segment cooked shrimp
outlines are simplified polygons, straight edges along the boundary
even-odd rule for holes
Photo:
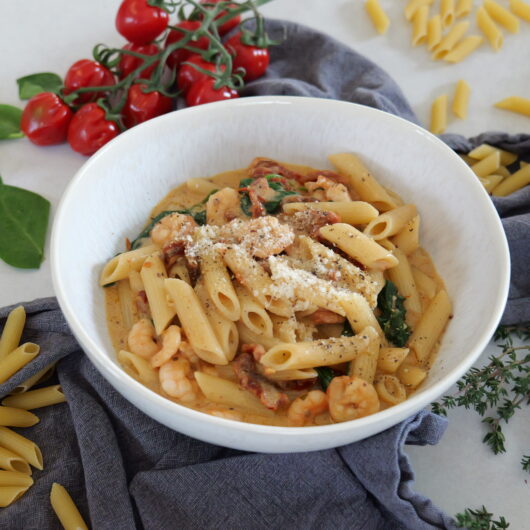
[[[214,225],[221,226],[236,218],[243,217],[243,214],[240,205],[240,196],[236,189],[230,188],[223,188],[210,196],[206,204],[207,222],[210,225]]]
[[[162,347],[151,359],[151,366],[155,368],[159,367],[177,354],[181,341],[181,331],[179,326],[171,325],[162,333]]]
[[[333,420],[340,422],[361,418],[372,414],[379,411],[380,404],[378,395],[373,385],[358,377],[341,376],[333,378],[327,389],[327,394],[329,401],[329,409]]]
[[[159,372],[159,376],[160,384],[164,392],[170,396],[176,398],[185,403],[195,401],[199,391],[197,383],[193,380],[191,380],[192,372],[190,364],[186,359],[178,358],[179,359],[169,361],[161,365]]]
[[[134,324],[128,334],[128,344],[131,352],[145,359],[149,359],[158,352],[160,348],[155,339],[155,328],[149,319],[143,318]]]
[[[313,423],[316,416],[324,412],[328,409],[328,398],[325,393],[319,390],[313,390],[306,395],[298,398],[293,401],[288,410],[287,416],[290,423],[295,426],[304,426]]]
[[[186,340],[182,340],[179,347],[179,355],[187,359],[192,365],[196,365],[200,360],[191,345]]]
[[[153,242],[158,245],[163,246],[173,241],[183,241],[188,239],[194,232],[198,225],[192,217],[188,215],[177,213],[173,213],[162,218],[152,229],[150,235]]]
[[[320,174],[315,182],[307,182],[305,185],[307,189],[311,192],[314,197],[320,200],[324,200],[342,202],[351,202],[351,197],[348,190],[345,185],[334,181]]]

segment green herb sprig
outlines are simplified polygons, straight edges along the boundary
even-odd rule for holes
[[[487,510],[483,505],[481,509],[473,510],[468,508],[462,513],[460,513],[455,516],[457,527],[464,528],[471,530],[496,530],[507,529],[510,525],[503,516],[500,516],[498,520],[493,519],[494,515]]]

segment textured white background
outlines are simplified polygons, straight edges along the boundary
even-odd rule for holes
[[[468,121],[451,120],[448,131],[472,135],[488,130],[500,130],[515,133],[529,131],[529,119],[492,108],[493,103],[511,94],[527,96],[530,77],[527,52],[530,48],[530,25],[523,23],[520,35],[506,35],[505,46],[498,55],[485,46],[461,65],[450,66],[431,62],[424,48],[410,49],[410,29],[400,13],[405,0],[380,0],[391,16],[392,24],[388,34],[382,37],[375,34],[363,10],[361,0],[276,0],[263,9],[265,14],[306,24],[332,35],[371,59],[387,70],[399,84],[422,122],[427,123],[431,99],[444,92],[451,93],[455,82],[462,77],[469,82],[473,91]],[[476,507],[485,504],[489,509],[506,516],[514,529],[528,528],[528,475],[520,471],[519,456],[530,451],[530,414],[527,410],[506,428],[508,454],[494,457],[480,442],[484,432],[479,420],[467,411],[451,412],[449,428],[440,444],[432,448],[409,448],[417,476],[416,489],[431,498],[451,515],[467,506]],[[123,42],[114,29],[114,18],[119,2],[115,0],[93,0],[89,2],[58,0],[26,0],[2,0],[0,7],[0,48],[2,59],[0,103],[19,104],[15,81],[17,77],[39,71],[54,71],[62,75],[76,59],[90,56],[92,46],[99,41],[118,46]],[[85,160],[65,147],[38,148],[23,140],[0,143],[0,170],[5,182],[37,191],[52,201],[54,210],[68,180]],[[0,305],[12,303],[52,294],[48,260],[39,271],[17,271],[0,262]]]

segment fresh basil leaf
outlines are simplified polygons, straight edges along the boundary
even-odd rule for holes
[[[267,212],[267,213],[271,214],[275,213],[279,210],[282,201],[284,197],[292,195],[298,195],[298,193],[293,191],[282,190],[284,191],[279,191],[273,199],[264,203],[264,206]]]
[[[53,73],[45,72],[41,73],[33,74],[19,78],[17,82],[19,89],[19,99],[24,100],[29,99],[38,94],[44,92],[57,92],[62,87],[63,83],[61,77]]]
[[[155,224],[168,215],[177,212],[174,210],[167,210],[163,211],[153,218],[151,218],[151,221],[137,237],[132,241],[131,246],[132,251],[136,249],[140,246],[141,239],[148,237]]]
[[[387,339],[398,347],[404,347],[412,331],[406,322],[406,310],[404,306],[404,297],[400,295],[395,284],[387,280],[384,287],[378,295],[378,307],[381,312],[378,320]]]
[[[315,369],[318,374],[318,379],[323,391],[326,391],[331,381],[336,375],[334,371],[329,367],[325,366],[323,367],[316,367]]]
[[[35,193],[21,188],[5,185],[0,178],[0,258],[10,265],[20,268],[39,268],[44,256],[44,246],[49,217],[50,205],[49,201]]]
[[[20,138],[24,136],[21,130],[20,124],[22,115],[22,110],[16,107],[10,105],[0,104],[0,140]]]

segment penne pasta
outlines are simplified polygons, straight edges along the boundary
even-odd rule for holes
[[[412,273],[420,298],[424,298],[428,300],[432,299],[436,294],[437,286],[436,282],[430,277],[419,269],[415,267],[411,267]]]
[[[88,530],[88,528],[72,498],[64,487],[55,482],[52,485],[50,492],[50,502],[55,513],[64,529],[65,530]]]
[[[0,445],[18,455],[34,467],[40,470],[43,470],[43,460],[41,452],[38,446],[33,442],[6,427],[0,427]]]
[[[384,335],[378,321],[368,303],[364,297],[357,293],[353,293],[349,296],[340,302],[348,320],[354,332],[358,333],[362,332],[365,328],[370,327],[374,328],[382,339]]]
[[[0,360],[0,383],[6,382],[9,378],[32,360],[40,353],[40,347],[36,344],[28,342],[28,343],[23,344],[7,355],[7,356]]]
[[[365,8],[369,15],[375,28],[378,33],[382,34],[386,33],[390,24],[390,19],[382,8],[378,0],[366,0],[365,4]]]
[[[17,405],[13,405],[9,406],[0,406],[0,426],[21,427],[29,427],[39,423],[39,418],[26,410],[22,410],[22,407],[14,408]],[[9,397],[3,400],[9,399],[9,398]]]
[[[178,261],[172,265],[168,272],[168,277],[173,278],[177,278],[182,280],[191,285],[191,281],[189,273],[184,263]]]
[[[457,0],[457,3],[455,9],[455,17],[458,18],[466,16],[470,14],[472,10],[473,4],[473,0]]]
[[[452,107],[453,114],[461,119],[467,119],[469,100],[470,92],[470,88],[468,84],[463,80],[459,80],[456,86]]]
[[[416,46],[421,45],[425,43],[427,39],[427,33],[429,9],[428,5],[423,5],[417,9],[413,17],[412,22],[412,40],[411,42],[412,46]]]
[[[383,347],[380,351],[377,363],[377,367],[380,371],[391,374],[396,372],[407,356],[410,350],[406,348]]]
[[[492,19],[498,23],[506,28],[509,32],[514,33],[518,33],[520,28],[519,27],[519,21],[517,17],[508,10],[503,7],[493,0],[484,0],[484,7]]]
[[[471,166],[472,171],[479,177],[484,177],[495,172],[500,166],[500,153],[497,151],[493,151],[492,153],[483,159],[476,163]]]
[[[416,206],[408,204],[388,211],[382,214],[368,224],[362,233],[376,240],[388,238],[395,235],[404,229],[405,225],[417,215]]]
[[[158,373],[151,365],[149,361],[131,352],[124,350],[120,350],[118,353],[117,358],[119,362],[128,374],[145,385],[151,388],[158,388]]]
[[[386,375],[380,375],[375,382],[374,387],[380,399],[390,405],[395,405],[404,401],[407,397],[405,387],[396,376],[384,374]]]
[[[133,299],[128,278],[124,280],[120,280],[117,282],[119,302],[121,311],[122,319],[126,327],[129,328],[134,324],[134,317],[135,311],[133,305]]]
[[[0,361],[19,346],[20,341],[25,323],[26,318],[26,314],[23,306],[18,306],[9,313],[0,338]]]
[[[494,174],[483,177],[479,177],[480,180],[487,192],[490,193],[504,180],[504,177],[500,175],[492,175]]]
[[[367,348],[358,355],[350,364],[349,375],[361,378],[371,384],[373,383],[376,373],[381,341],[381,336],[373,327],[368,327],[363,332],[368,336],[369,342]]]
[[[406,364],[402,364],[398,369],[396,374],[400,381],[407,387],[412,388],[416,388],[423,382],[427,375],[427,371],[419,367]]]
[[[472,159],[476,160],[482,160],[496,151],[498,151],[500,155],[500,163],[505,166],[510,165],[517,160],[517,155],[513,153],[497,148],[487,144],[481,144],[468,153],[468,156]],[[505,167],[503,171],[508,171]],[[507,174],[502,176],[508,176]],[[475,162],[472,160],[471,163]]]
[[[13,486],[25,486],[29,488],[34,482],[30,475],[14,471],[0,470],[0,487]]]
[[[100,285],[103,286],[108,285],[119,280],[127,279],[131,271],[139,271],[147,257],[158,251],[157,246],[151,245],[119,254],[110,260],[104,267],[100,277]]]
[[[338,214],[342,222],[354,225],[368,223],[377,217],[379,213],[376,208],[367,202],[362,201],[340,202],[323,202],[288,203],[283,206],[283,211],[288,214],[306,210],[330,211]]]
[[[444,61],[451,63],[457,63],[463,60],[477,49],[482,43],[484,39],[480,36],[476,35],[471,35],[466,37],[457,43],[452,50],[447,53],[444,58]]]
[[[526,165],[514,173],[509,177],[504,180],[499,184],[492,190],[492,194],[499,197],[506,196],[530,184],[530,165]]]
[[[440,11],[442,22],[443,29],[452,25],[454,21],[455,15],[454,0],[440,0]]]
[[[456,23],[447,34],[435,48],[433,52],[432,57],[434,60],[443,59],[449,52],[453,50],[456,44],[460,41],[467,31],[470,25],[471,24],[467,21]]]
[[[6,507],[10,505],[17,500],[28,490],[30,486],[0,486],[0,507]]]
[[[501,31],[482,5],[477,11],[476,16],[477,25],[488,40],[493,49],[497,51],[503,46],[503,35]]]
[[[39,381],[48,379],[53,372],[55,368],[55,364],[53,364],[44,368],[22,383],[16,387],[11,393],[11,395],[19,394],[25,392],[35,385]]]
[[[436,15],[429,19],[427,26],[427,46],[429,51],[431,51],[441,42],[442,36],[442,23],[440,14],[436,14]]]
[[[448,97],[446,94],[442,94],[434,100],[431,110],[431,116],[430,131],[434,134],[442,134],[445,130],[447,126],[447,113]]]
[[[2,404],[9,407],[16,407],[20,409],[29,410],[48,406],[64,402],[66,401],[66,399],[60,385],[54,385],[52,386],[46,387],[16,395],[9,396],[2,401]]]
[[[30,475],[32,474],[31,468],[26,460],[25,460],[19,455],[5,448],[0,446],[0,468],[6,470],[14,471]]]
[[[258,335],[248,328],[240,321],[236,324],[241,344],[242,343],[255,344],[260,344],[267,349],[269,349],[278,344],[282,342],[278,337],[261,335]]]
[[[495,103],[495,107],[505,110],[520,114],[527,116],[530,116],[530,99],[520,97],[516,96],[512,96]]]
[[[420,216],[417,215],[407,222],[407,223],[392,239],[392,243],[406,255],[408,255],[415,251],[419,246],[419,238]]]
[[[530,23],[530,5],[522,0],[510,0],[510,8],[513,13],[524,20]]]
[[[429,6],[433,4],[435,0],[410,0],[404,10],[405,16],[408,21],[411,21],[419,7],[424,6]]]
[[[251,295],[244,287],[236,286],[237,297],[239,298],[241,309],[241,320],[244,325],[256,334],[262,336],[260,335],[273,336],[273,326],[272,321],[264,307],[255,299]]]

